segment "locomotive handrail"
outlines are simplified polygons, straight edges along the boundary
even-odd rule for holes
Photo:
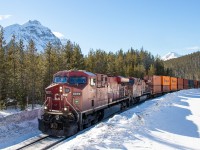
[[[49,97],[47,97],[43,105],[43,107],[44,107],[49,99],[50,102],[50,111],[52,111],[52,99]]]
[[[48,99],[47,98],[43,104],[44,107],[46,103]]]
[[[77,111],[68,101],[66,97],[65,96],[66,101],[71,107],[75,112],[77,115],[77,123],[79,120],[79,115]]]

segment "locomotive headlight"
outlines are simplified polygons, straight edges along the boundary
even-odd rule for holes
[[[67,111],[67,107],[66,108],[65,106],[64,111]]]
[[[47,106],[44,106],[44,109],[47,110]]]
[[[60,93],[62,93],[63,89],[61,85],[59,89]]]

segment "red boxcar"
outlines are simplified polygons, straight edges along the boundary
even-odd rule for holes
[[[200,88],[200,81],[198,81],[198,88]]]
[[[198,81],[196,80],[194,80],[194,87],[197,88],[198,88]]]
[[[183,89],[183,85],[184,79],[180,78],[178,78],[178,90],[182,90]]]

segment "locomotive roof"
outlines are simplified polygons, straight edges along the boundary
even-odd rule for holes
[[[96,76],[96,75],[90,72],[85,71],[84,73],[85,73],[91,76]]]
[[[75,72],[82,72],[90,76],[96,76],[96,75],[90,72],[88,72],[84,70],[62,70],[64,71],[60,71],[54,74],[54,76],[59,75],[64,76],[68,74],[66,73]]]

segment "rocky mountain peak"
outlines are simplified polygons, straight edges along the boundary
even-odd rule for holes
[[[8,43],[11,41],[13,35],[15,35],[17,43],[21,38],[23,41],[25,46],[27,46],[31,38],[35,43],[37,51],[43,51],[46,47],[47,43],[50,42],[54,45],[61,45],[61,43],[60,39],[55,36],[49,28],[42,25],[39,21],[35,20],[31,21],[30,19],[28,22],[22,25],[15,24],[4,28],[4,36],[7,44]]]

